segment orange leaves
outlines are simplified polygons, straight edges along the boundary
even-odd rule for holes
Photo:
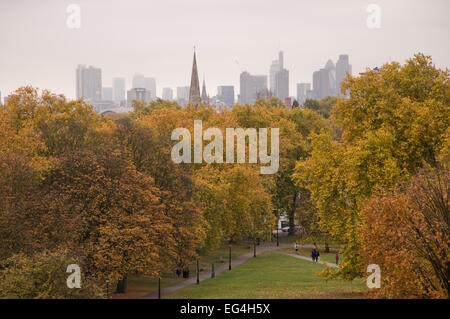
[[[450,248],[448,219],[450,214],[449,209],[449,190],[450,180],[448,163],[437,169],[426,168],[419,173],[406,188],[399,188],[396,193],[389,193],[384,196],[374,197],[366,203],[362,211],[364,223],[360,230],[362,241],[361,251],[365,264],[378,264],[382,271],[383,282],[381,289],[373,291],[372,295],[378,297],[398,298],[449,297]]]

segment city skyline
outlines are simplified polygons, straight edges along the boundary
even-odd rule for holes
[[[190,0],[189,4],[174,0],[164,3],[147,4],[139,1],[119,2],[77,1],[81,8],[81,29],[68,29],[66,8],[72,2],[47,0],[38,3],[20,0],[12,3],[0,3],[0,37],[5,48],[1,53],[0,66],[0,91],[4,97],[20,86],[30,85],[75,98],[75,75],[73,71],[78,64],[92,65],[102,69],[103,87],[113,87],[113,78],[126,78],[125,86],[129,89],[133,74],[140,73],[157,80],[157,96],[161,96],[164,87],[176,88],[189,85],[192,47],[197,46],[198,69],[200,78],[206,77],[208,93],[214,96],[217,86],[232,85],[239,88],[239,75],[244,69],[251,74],[268,74],[275,54],[281,50],[285,52],[285,66],[289,71],[289,96],[295,96],[297,83],[312,83],[312,73],[323,67],[330,58],[334,60],[341,54],[347,54],[352,58],[353,74],[393,61],[403,62],[417,52],[431,55],[437,66],[446,68],[450,63],[449,44],[444,41],[450,27],[444,8],[450,8],[449,2],[439,1],[439,5],[433,6],[416,1],[377,2],[381,9],[381,29],[369,29],[366,25],[368,2],[350,1],[344,7],[333,1],[322,1],[316,4],[304,1],[219,1],[213,4],[202,0]],[[142,37],[150,30],[151,36]]]

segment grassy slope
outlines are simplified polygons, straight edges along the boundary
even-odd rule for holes
[[[314,263],[275,253],[264,253],[235,268],[231,271],[227,271],[219,275],[214,279],[205,280],[198,285],[192,285],[179,290],[162,298],[364,298],[365,284],[361,281],[356,281],[352,283],[341,281],[333,281],[325,282],[315,274],[322,270],[324,266],[320,264]]]

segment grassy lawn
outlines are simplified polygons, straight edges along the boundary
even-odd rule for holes
[[[127,299],[140,298],[157,290],[158,284],[158,279],[150,277],[138,275],[129,276],[127,288],[127,292],[124,294],[113,294],[113,299]],[[211,264],[214,263],[216,269],[222,264],[220,263],[221,256],[224,263],[228,263],[229,249],[226,244],[217,250],[200,257],[199,264],[201,271],[211,272]],[[178,278],[174,272],[164,272],[161,281],[161,288],[164,288],[185,280],[183,277]],[[243,254],[253,251],[247,244],[234,244],[232,247],[232,260]],[[196,272],[196,261],[194,261],[189,265],[190,272],[190,276],[195,276]],[[114,290],[115,286],[110,289]]]
[[[265,253],[253,258],[229,271],[219,274],[216,278],[203,281],[198,285],[192,285],[179,290],[169,295],[163,296],[163,298],[235,298],[357,298],[364,298],[364,292],[367,288],[362,280],[356,280],[352,283],[336,280],[325,282],[315,274],[324,269],[323,265],[276,253]]]

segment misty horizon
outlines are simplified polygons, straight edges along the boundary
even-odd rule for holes
[[[354,75],[392,61],[404,62],[418,52],[431,55],[435,64],[442,69],[448,67],[450,60],[448,38],[450,22],[446,15],[450,8],[449,1],[433,1],[434,6],[421,1],[398,1],[394,3],[386,1],[348,1],[344,3],[333,1],[320,1],[316,3],[289,0],[273,1],[212,1],[198,0],[186,2],[174,0],[155,3],[136,1],[59,1],[47,0],[38,2],[21,0],[0,5],[1,39],[4,47],[0,61],[0,90],[2,98],[22,86],[29,85],[75,98],[75,71],[78,64],[92,65],[102,69],[102,87],[111,87],[113,77],[125,77],[127,89],[131,87],[132,75],[139,73],[156,79],[157,96],[161,96],[163,87],[175,88],[189,85],[193,51],[195,45],[200,80],[205,78],[208,95],[214,96],[219,85],[234,85],[236,98],[239,93],[239,75],[244,70],[253,75],[261,74],[268,75],[270,66],[280,50],[284,51],[285,66],[289,71],[289,95],[296,96],[296,83],[312,83],[312,73],[324,67],[329,58],[335,63],[340,54],[348,54]],[[81,6],[81,29],[69,29],[66,25],[67,16],[66,9],[71,2]],[[369,29],[366,25],[367,7],[372,2],[381,7],[381,29]]]

